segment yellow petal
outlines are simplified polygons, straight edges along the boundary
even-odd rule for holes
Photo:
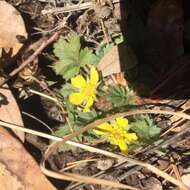
[[[94,102],[94,101],[93,97],[88,97],[87,100],[85,107],[89,107],[88,108],[92,107],[92,106]]]
[[[128,126],[128,120],[126,118],[118,117],[117,119],[116,117],[116,122],[117,126],[122,127],[120,128],[124,128]]]
[[[83,76],[81,75],[77,75],[77,76],[72,78],[71,80],[71,84],[75,87],[81,89],[86,87],[86,82]]]
[[[105,135],[108,134],[108,136],[111,130],[112,132],[112,128],[113,129],[111,125],[107,123],[103,123],[99,125],[96,127],[97,128],[93,130],[95,134],[103,136],[101,135]]]
[[[103,136],[104,135],[108,133],[104,133],[106,132],[100,130],[94,129],[93,132],[97,135]]]
[[[93,97],[87,97],[86,100],[86,104],[83,110],[83,112],[89,112],[90,111],[90,107],[92,107],[94,101]]]
[[[97,84],[99,80],[99,76],[97,71],[93,66],[90,71],[90,83],[94,85],[96,85]]]
[[[127,133],[125,136],[125,137],[127,140],[129,142],[137,140],[138,138],[136,134],[137,133]]]
[[[105,122],[107,123],[103,123],[97,126],[96,129],[99,130],[106,132],[112,132],[113,130],[113,128],[109,123]]]
[[[90,112],[90,108],[86,107],[84,107],[83,112],[86,112],[84,113],[89,112]]]
[[[119,144],[118,145],[120,149],[123,154],[128,155],[128,148],[127,144],[123,141],[119,141]]]
[[[85,95],[81,93],[71,93],[69,96],[69,100],[71,104],[78,105],[82,104],[82,103],[84,100],[85,99]]]

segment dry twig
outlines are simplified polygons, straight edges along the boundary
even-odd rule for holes
[[[62,7],[59,7],[46,10],[42,10],[42,13],[43,15],[48,14],[53,14],[66,13],[68,12],[79,11],[91,8],[94,6],[94,2],[92,1],[88,1],[90,2],[87,2],[75,5]],[[118,3],[122,1],[123,0],[112,0],[113,3]]]
[[[0,124],[2,126],[31,133],[36,135],[58,141],[53,144],[57,144],[57,142],[65,143],[81,148],[82,148],[88,151],[97,153],[101,154],[118,159],[120,161],[126,161],[130,163],[144,167],[145,167],[154,173],[162,177],[168,181],[186,190],[188,189],[183,183],[177,180],[166,173],[149,164],[139,161],[123,156],[119,155],[106,151],[92,147],[86,145],[71,141],[69,140],[71,139],[79,134],[83,133],[89,129],[95,128],[98,124],[115,119],[115,118],[123,116],[124,117],[137,114],[149,114],[147,113],[156,114],[161,114],[174,115],[190,120],[190,115],[184,114],[186,113],[168,111],[160,110],[134,110],[132,111],[124,112],[109,116],[103,119],[96,120],[96,121],[73,133],[69,135],[62,139],[62,138],[57,137],[28,129],[24,128],[11,124],[6,123],[1,121]],[[48,170],[44,167],[45,163],[45,159],[43,159],[41,163],[41,167],[44,172],[48,175],[52,177],[57,177],[63,179],[71,180],[71,179],[75,178],[76,181],[83,181],[89,183],[90,183],[90,179],[89,177],[84,176],[80,176],[73,174],[66,173],[62,174],[59,174]],[[56,146],[50,146],[46,152],[45,157],[46,159],[52,152],[51,148]],[[102,183],[103,185],[105,181],[103,179]],[[96,181],[97,182],[96,184],[100,184],[100,182]],[[91,181],[93,183],[95,183],[95,181]],[[123,184],[118,183],[122,186]],[[133,187],[130,189],[134,189]]]
[[[19,67],[15,69],[9,74],[7,78],[0,78],[0,87],[5,83],[11,78],[21,71],[23,69],[35,59],[43,50],[45,48],[54,41],[58,38],[60,33],[58,32],[57,32],[53,34],[49,39],[44,41],[38,49],[22,63]]]

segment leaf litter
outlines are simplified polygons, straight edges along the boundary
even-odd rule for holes
[[[188,101],[188,68],[188,56],[184,57],[184,51],[188,55],[188,45],[184,46],[183,37],[183,11],[186,11],[177,0],[157,0],[149,2],[130,1],[126,4],[122,1],[83,1],[79,3],[75,1],[52,1],[40,0],[36,2],[20,1],[13,1],[9,1],[24,16],[26,28],[30,36],[29,43],[33,44],[37,40],[44,38],[44,42],[54,32],[59,31],[61,35],[58,41],[44,50],[30,66],[25,67],[26,71],[22,79],[18,79],[21,75],[15,81],[19,81],[19,85],[14,85],[18,90],[15,95],[22,104],[32,101],[35,96],[31,92],[47,98],[41,99],[37,106],[26,105],[30,107],[37,107],[33,114],[36,119],[42,118],[46,124],[50,120],[50,126],[56,135],[68,137],[67,136],[78,130],[80,135],[73,136],[75,141],[98,147],[100,151],[105,150],[120,154],[119,150],[103,140],[93,136],[93,132],[89,130],[82,134],[80,125],[85,125],[98,119],[106,117],[109,112],[114,114],[140,106],[145,109],[157,110],[158,115],[141,115],[137,118],[133,116],[128,118],[131,123],[130,129],[138,134],[140,140],[140,147],[137,143],[130,147],[130,157],[156,166],[188,186],[185,180],[189,173],[184,170],[188,168],[189,144],[189,132],[186,128],[186,119],[163,114],[158,110],[177,111],[188,113],[189,108]],[[87,152],[78,148],[72,149],[68,146],[62,145],[57,153],[54,147],[54,155],[48,156],[47,161],[52,169],[60,172],[66,167],[70,173],[88,176],[99,176],[104,179],[130,185],[135,188],[146,189],[152,188],[157,189],[170,189],[175,188],[172,184],[158,177],[143,167],[139,167],[124,163],[120,165],[115,159],[111,160],[106,156]],[[71,88],[67,81],[78,74],[87,76],[89,67],[98,65],[104,85],[100,84],[100,92],[92,112],[83,113],[80,107],[73,106],[67,100],[68,96],[76,90]],[[81,178],[75,176],[78,181],[69,184],[65,189],[104,189],[108,186],[92,185],[86,185],[79,182]],[[21,55],[17,54],[16,64],[22,64],[24,55],[24,61],[32,54],[24,50]],[[44,118],[39,115],[38,107],[42,101],[46,111]],[[18,95],[22,92],[27,100],[19,99]],[[105,170],[97,164],[110,165]],[[38,147],[38,141],[30,141],[34,146]],[[37,72],[30,72],[32,67],[37,68]],[[119,10],[124,8],[128,9],[124,13]],[[121,41],[128,43],[122,47]],[[10,97],[3,93],[5,97],[9,101]],[[121,63],[125,63],[123,68],[121,71]],[[50,109],[56,113],[49,114]],[[95,182],[104,185],[103,181]],[[189,15],[184,18],[189,21]],[[56,119],[59,114],[62,119]],[[10,123],[19,124],[12,120]],[[188,37],[184,42],[188,44]],[[24,38],[23,43],[28,46]],[[4,77],[7,72],[5,67]],[[14,175],[10,180],[15,180]],[[179,64],[183,65],[179,70]],[[53,74],[53,69],[57,75]],[[14,81],[10,81],[11,86]],[[8,104],[12,108],[16,107]],[[18,125],[23,126],[23,122]],[[120,31],[124,32],[122,36]],[[7,48],[4,44],[3,48]]]

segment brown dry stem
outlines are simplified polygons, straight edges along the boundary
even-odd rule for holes
[[[5,83],[11,78],[21,71],[23,69],[35,59],[43,50],[44,49],[50,44],[56,40],[59,36],[59,34],[61,33],[57,32],[53,34],[49,39],[44,41],[36,51],[23,62],[22,63],[19,67],[15,69],[9,74],[7,78],[0,78],[0,87]]]
[[[53,143],[54,145],[49,147],[45,155],[46,159],[52,152],[52,147],[57,149],[57,144],[63,143],[67,143],[74,146],[82,148],[89,151],[94,152],[108,156],[115,158],[116,158],[121,161],[126,161],[130,163],[148,168],[149,170],[158,175],[162,177],[173,184],[177,185],[179,187],[187,190],[188,189],[183,183],[178,180],[177,180],[166,173],[149,164],[123,156],[99,149],[85,145],[75,142],[69,140],[73,138],[89,129],[95,128],[98,124],[112,120],[118,117],[124,117],[132,115],[141,114],[159,114],[174,115],[185,119],[190,120],[190,115],[184,113],[160,110],[150,110],[146,109],[148,110],[136,110],[120,113],[115,114],[107,117],[103,119],[96,120],[96,121],[73,133],[69,135],[62,139],[62,138],[57,137],[28,129],[24,128],[11,124],[6,123],[1,121],[0,124],[2,126],[23,131],[26,132],[43,137],[53,140],[58,141],[58,143]],[[45,165],[45,159],[43,159],[41,163],[41,167],[44,172],[48,175],[52,177],[56,177],[58,174],[61,179],[70,180],[75,178],[76,181],[80,181],[86,180],[86,183],[90,183],[90,182],[90,178],[85,176],[82,176],[78,177],[78,175],[65,173],[63,174],[59,174],[46,169],[44,165]],[[99,182],[95,184],[100,184],[100,180]],[[104,185],[104,180],[102,181]],[[92,181],[91,182],[94,183],[96,182]],[[109,182],[107,185],[111,184]],[[133,186],[132,189],[134,189]]]

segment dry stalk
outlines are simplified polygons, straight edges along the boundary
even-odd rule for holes
[[[15,69],[9,74],[7,78],[0,78],[0,87],[5,83],[11,78],[21,71],[23,69],[29,64],[41,53],[44,48],[45,48],[59,37],[59,32],[57,32],[53,34],[49,39],[44,41],[36,51],[23,62],[22,63],[19,67]]]
[[[28,129],[14,125],[15,124],[6,123],[2,121],[0,121],[0,125],[6,127],[13,129],[19,130],[36,135],[56,141],[53,145],[50,145],[45,154],[45,158],[51,154],[52,152],[52,146],[53,148],[57,147],[57,144],[61,143],[65,143],[84,149],[88,151],[97,153],[114,158],[118,159],[120,161],[126,161],[130,163],[144,167],[145,167],[157,175],[161,176],[162,177],[173,184],[183,189],[188,190],[188,189],[183,183],[178,180],[177,180],[166,173],[149,164],[139,161],[120,155],[115,154],[111,152],[106,151],[92,147],[86,145],[71,141],[69,140],[71,139],[79,134],[83,133],[89,129],[95,128],[98,124],[109,121],[122,116],[124,117],[132,115],[141,114],[159,114],[174,115],[185,119],[190,120],[190,115],[184,113],[178,112],[169,111],[161,110],[150,110],[146,109],[148,110],[136,110],[120,113],[115,114],[107,117],[103,119],[96,120],[96,121],[73,133],[63,138],[58,137],[39,132]],[[97,179],[92,178],[84,176],[80,176],[75,174],[64,173],[62,174],[50,171],[45,168],[45,159],[43,159],[41,163],[41,168],[46,175],[57,177],[67,180],[73,180],[86,183],[95,183],[95,181],[90,181],[93,180],[97,180]],[[96,182],[96,184],[106,184],[103,182],[107,181],[107,185],[109,185],[108,181],[104,180],[100,182],[99,179]],[[110,182],[118,185],[118,184],[122,186],[123,184],[112,182]],[[132,187],[128,186],[128,189],[134,189],[134,187]]]
[[[61,7],[54,8],[46,10],[42,10],[42,12],[41,12],[43,15],[48,14],[55,14],[64,13],[76,11],[79,11],[87,9],[93,8],[94,4],[94,2],[92,1],[88,1],[90,2],[81,3],[76,5]],[[112,3],[118,3],[122,1],[123,0],[112,0]]]

